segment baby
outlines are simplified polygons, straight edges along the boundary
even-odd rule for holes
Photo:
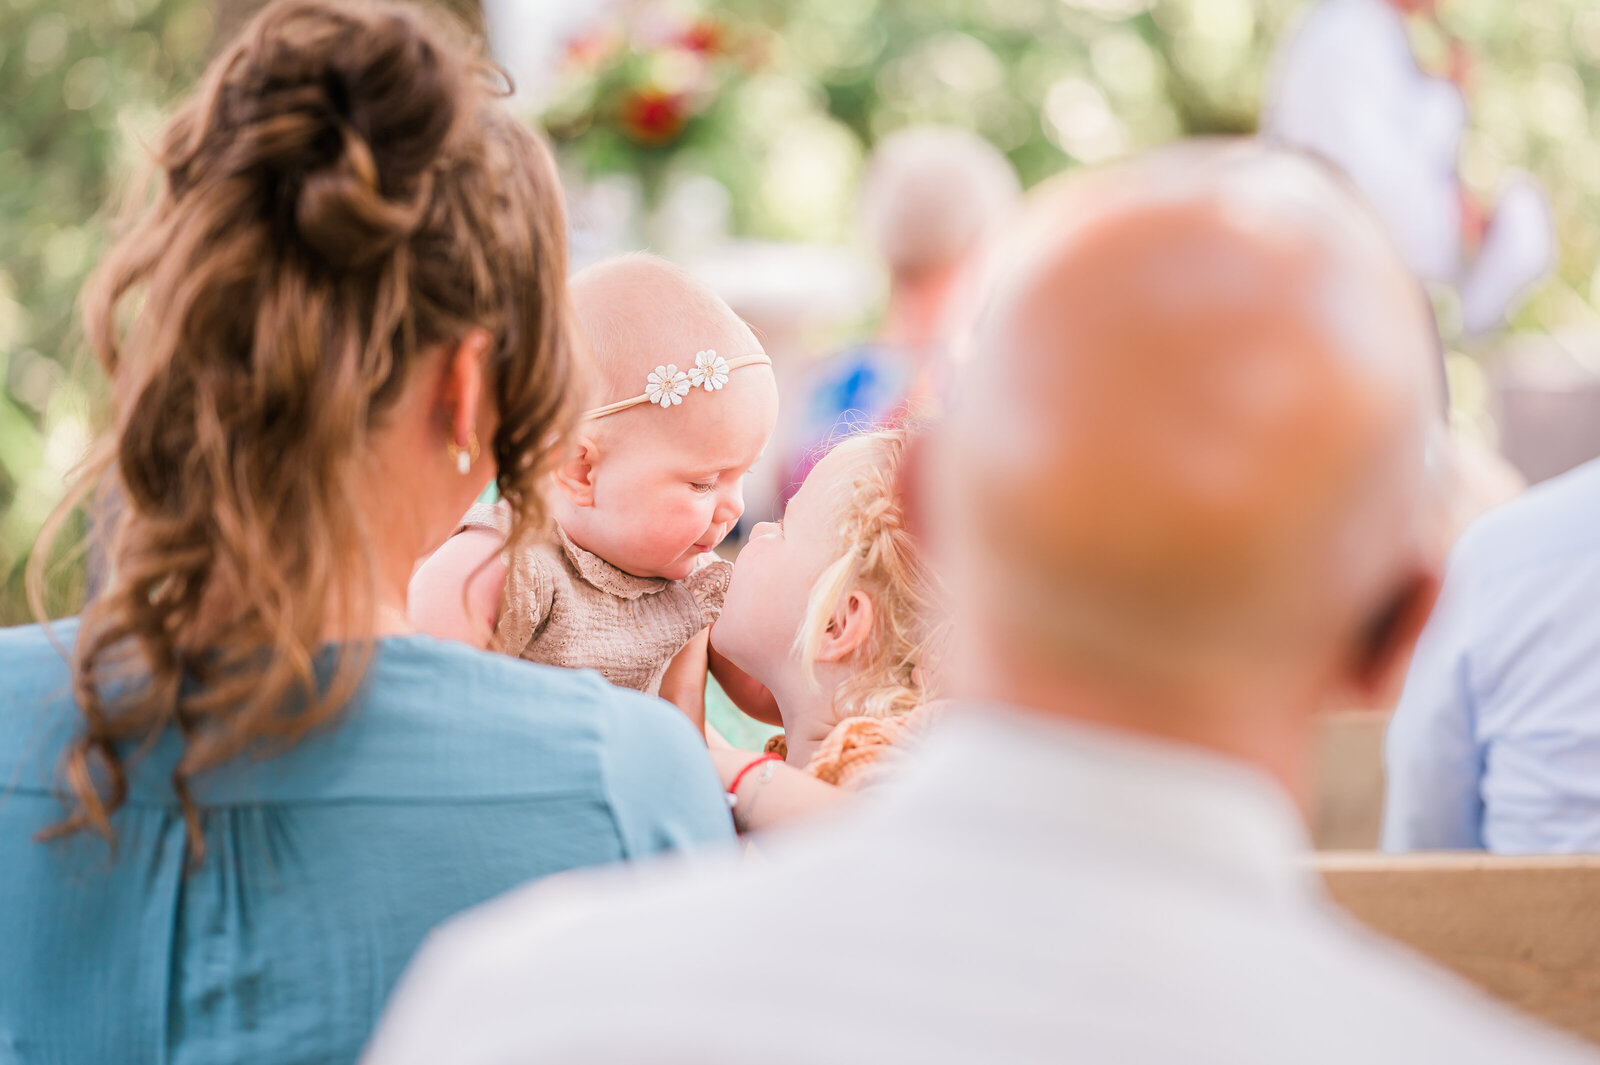
[[[657,257],[637,253],[599,263],[576,274],[570,286],[574,309],[593,356],[601,404],[584,414],[573,450],[551,479],[550,506],[557,525],[552,542],[508,558],[503,549],[508,524],[500,508],[476,506],[456,534],[416,572],[409,601],[413,623],[422,631],[556,666],[595,669],[614,684],[668,697],[701,722],[706,655],[700,636],[720,614],[731,568],[712,553],[743,513],[742,479],[760,455],[776,422],[778,397],[774,375],[750,328],[713,292],[684,269]],[[668,668],[691,643],[678,670]]]

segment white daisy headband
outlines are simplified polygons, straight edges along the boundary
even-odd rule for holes
[[[721,357],[713,350],[704,350],[696,353],[694,365],[683,371],[674,364],[659,365],[647,375],[645,391],[641,394],[586,411],[584,420],[599,419],[645,403],[655,404],[665,409],[682,403],[684,397],[696,386],[712,393],[723,388],[732,370],[751,365],[771,365],[771,359],[764,353],[747,354],[729,360]]]

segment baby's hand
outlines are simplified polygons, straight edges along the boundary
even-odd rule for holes
[[[673,659],[663,676],[660,688],[660,696],[678,707],[703,733],[705,726],[705,695],[708,664],[709,632],[708,627],[695,636]]]
[[[782,719],[776,702],[770,691],[760,682],[746,673],[708,644],[710,672],[735,706],[749,717],[767,724],[782,725]]]
[[[408,615],[413,625],[420,631],[440,639],[462,641],[481,648],[488,648],[501,612],[507,569],[501,537],[489,529],[470,527],[453,536],[417,568],[408,590]]]

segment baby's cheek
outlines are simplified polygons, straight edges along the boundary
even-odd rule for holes
[[[695,497],[675,500],[669,505],[656,509],[649,519],[653,534],[662,540],[676,546],[677,553],[686,550],[698,540],[709,524],[709,507],[702,505]]]

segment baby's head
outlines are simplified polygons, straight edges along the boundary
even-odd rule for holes
[[[574,542],[633,575],[682,579],[726,536],[743,512],[742,479],[766,446],[777,417],[777,388],[770,366],[762,362],[737,365],[740,357],[760,354],[761,348],[749,327],[708,287],[679,266],[653,255],[632,254],[594,264],[575,275],[570,286],[576,317],[594,358],[597,409],[657,391],[662,367],[688,375],[702,353],[736,365],[716,373],[708,388],[698,375],[669,386],[665,404],[651,399],[613,412],[584,418],[575,455],[557,470],[552,512]]]
[[[835,716],[885,716],[910,710],[926,700],[927,659],[942,617],[934,580],[924,566],[906,524],[898,481],[908,435],[904,430],[886,430],[847,438],[819,461],[788,505],[782,523],[757,525],[739,557],[713,641],[719,652],[774,691],[782,707],[785,685],[831,682]]]

